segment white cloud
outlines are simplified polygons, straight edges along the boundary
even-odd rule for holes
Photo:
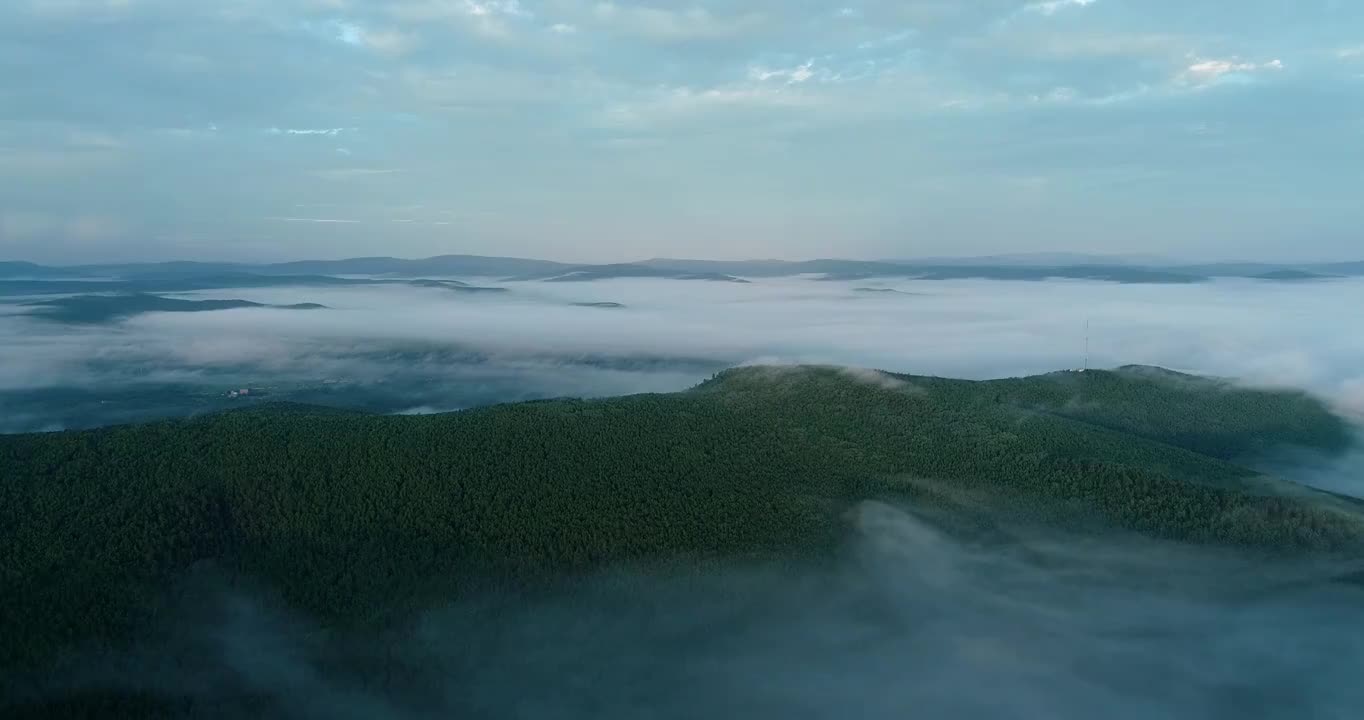
[[[780,68],[774,69],[758,66],[750,68],[749,75],[750,79],[760,82],[765,82],[773,80],[789,85],[796,85],[804,83],[815,77],[817,73],[814,69],[814,60],[812,59],[800,65],[789,68]]]
[[[1342,48],[1336,51],[1336,56],[1341,59],[1351,59],[1364,58],[1364,45]]]
[[[481,2],[474,0],[463,0],[465,11],[470,15],[477,17],[507,16],[520,17],[532,17],[532,13],[526,10],[520,5],[519,0],[485,0]]]
[[[1078,7],[1081,8],[1094,4],[1097,0],[1047,0],[1040,2],[1036,2],[1029,4],[1024,7],[1024,11],[1038,13],[1045,15],[1053,15],[1065,9]]]
[[[1238,76],[1269,71],[1278,71],[1284,68],[1283,63],[1277,59],[1262,63],[1246,62],[1234,58],[1232,59],[1199,59],[1187,66],[1179,75],[1177,79],[1182,83],[1196,87],[1205,87],[1216,83],[1228,77]]]
[[[334,24],[336,32],[336,39],[346,44],[367,49],[385,55],[401,55],[411,50],[416,45],[416,38],[412,35],[395,30],[373,30],[357,23],[345,22],[338,22]]]
[[[286,128],[272,127],[267,130],[267,134],[276,135],[307,136],[321,136],[336,137],[349,129],[345,128]]]
[[[552,33],[565,35],[570,34],[575,34],[578,28],[574,25],[566,23],[557,23],[550,26],[549,29]]]
[[[1094,366],[1144,363],[1209,374],[1240,377],[1257,384],[1304,387],[1356,409],[1364,407],[1364,341],[1359,322],[1340,317],[1339,309],[1364,303],[1364,279],[1272,286],[1254,281],[1223,281],[1183,286],[1075,282],[885,281],[877,285],[916,294],[857,294],[858,283],[761,278],[749,286],[652,280],[621,280],[590,283],[514,283],[510,293],[473,302],[451,302],[441,294],[404,286],[234,290],[232,296],[270,304],[317,302],[337,309],[317,315],[243,311],[141,317],[120,327],[75,335],[40,335],[16,319],[0,318],[0,388],[29,388],[79,381],[87,373],[120,372],[87,367],[92,358],[127,360],[101,367],[129,368],[141,361],[183,363],[185,371],[236,363],[255,363],[271,377],[324,377],[365,373],[351,356],[357,346],[380,347],[384,341],[445,343],[455,339],[510,362],[518,357],[604,355],[705,358],[735,364],[754,359],[844,365],[953,377],[993,377],[1046,372],[1083,363],[1085,324],[1090,321]],[[572,306],[571,302],[618,301],[627,308],[611,314]],[[700,379],[683,372],[668,389],[680,389]],[[332,220],[305,216],[280,221],[305,223]]]

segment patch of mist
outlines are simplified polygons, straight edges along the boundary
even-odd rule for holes
[[[456,412],[463,409],[459,407],[448,407],[416,406],[392,413],[400,416],[419,416],[443,414]]]
[[[873,385],[885,390],[921,393],[925,392],[923,389],[879,370],[848,367],[844,367],[839,369],[842,375],[861,383]]]
[[[0,391],[132,383],[159,373],[242,371],[263,379],[385,378],[415,363],[410,355],[396,352],[385,358],[375,350],[415,346],[442,347],[480,354],[487,363],[537,363],[567,367],[584,358],[650,359],[655,365],[622,375],[603,394],[681,390],[709,375],[714,369],[755,360],[878,368],[914,374],[969,378],[1019,376],[1078,366],[1084,361],[1084,326],[1090,322],[1091,367],[1139,363],[1239,379],[1254,385],[1307,389],[1357,417],[1364,417],[1364,333],[1341,327],[1338,308],[1364,304],[1364,280],[1282,286],[1218,281],[1186,287],[1079,282],[889,281],[884,288],[908,292],[933,291],[911,303],[874,293],[848,297],[858,284],[779,278],[742,285],[627,279],[580,283],[516,283],[511,292],[478,296],[404,285],[239,289],[232,296],[269,304],[322,303],[331,309],[301,314],[252,309],[182,314],[151,314],[96,328],[47,327],[21,316],[0,314]],[[573,305],[606,298],[629,305],[629,312],[611,313]],[[571,372],[555,396],[576,393]],[[439,398],[409,404],[448,404]],[[440,375],[437,361],[422,368]]]
[[[1293,448],[1282,449],[1273,456],[1256,465],[1256,470],[1286,478],[1298,484],[1364,500],[1364,438],[1356,438],[1350,450],[1340,455],[1330,455]]]
[[[267,717],[748,718],[938,717],[979,718],[1354,718],[1364,694],[1355,676],[1364,659],[1364,590],[1328,581],[1351,568],[1322,563],[1289,563],[1216,550],[1126,538],[1081,537],[1010,527],[1011,540],[981,539],[928,516],[869,501],[851,513],[855,535],[838,562],[797,566],[753,565],[694,572],[613,571],[548,592],[482,595],[430,613],[406,630],[362,641],[338,639],[250,597],[227,593],[210,616],[200,616],[178,661],[154,654],[140,664],[148,674],[70,674],[62,693],[97,685],[197,697],[200,706],[231,708],[244,697],[265,703]]]

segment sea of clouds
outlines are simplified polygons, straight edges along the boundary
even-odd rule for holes
[[[241,309],[200,313],[157,313],[97,326],[62,325],[37,319],[16,304],[0,305],[0,401],[57,388],[120,392],[155,383],[201,384],[210,390],[240,385],[304,385],[341,380],[365,390],[367,398],[391,390],[394,400],[378,409],[396,412],[453,409],[484,403],[561,395],[590,396],[681,390],[723,367],[749,363],[828,363],[920,374],[978,378],[1031,374],[1084,365],[1100,367],[1139,363],[1236,378],[1249,384],[1306,388],[1348,415],[1364,415],[1364,320],[1350,309],[1364,305],[1364,279],[1290,283],[1230,279],[1194,285],[1129,285],[1097,282],[903,281],[832,282],[792,278],[759,280],[749,284],[627,279],[581,283],[507,282],[508,294],[470,294],[400,285],[310,288],[232,289],[184,294],[191,298],[238,298],[272,304],[323,303],[327,310]],[[1,431],[32,430],[59,423],[30,401],[20,422],[17,408]],[[581,307],[592,302],[622,303],[624,308]]]

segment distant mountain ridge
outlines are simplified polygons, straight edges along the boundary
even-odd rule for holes
[[[346,276],[403,279],[449,276],[494,278],[510,281],[578,282],[622,278],[643,278],[735,282],[750,278],[813,276],[819,279],[842,280],[873,278],[1039,280],[1061,278],[1130,283],[1193,283],[1221,277],[1297,282],[1364,276],[1364,261],[1329,263],[1220,263],[1186,264],[1158,262],[1159,258],[1133,258],[1061,253],[1041,253],[960,258],[928,258],[913,260],[858,260],[827,258],[798,261],[772,260],[709,260],[656,258],[635,262],[596,264],[575,264],[536,259],[466,255],[444,255],[419,259],[364,257],[335,260],[306,260],[269,264],[223,263],[182,261],[175,262],[49,266],[26,262],[0,262],[0,278],[10,283],[65,280],[86,282],[95,278],[158,285],[159,291],[209,278],[239,277],[310,279],[335,283],[346,282]]]
[[[131,294],[127,295],[81,295],[37,302],[26,303],[25,307],[33,308],[32,315],[43,319],[70,324],[96,324],[154,312],[168,312],[179,313],[251,308],[260,308],[284,310],[308,310],[327,309],[323,305],[315,303],[301,303],[282,305],[273,305],[237,299],[190,300],[146,294]]]
[[[207,274],[145,273],[113,278],[105,277],[85,279],[66,277],[6,279],[0,277],[0,297],[55,295],[83,295],[93,293],[130,295],[189,292],[212,290],[288,287],[339,287],[387,285],[402,285],[446,290],[456,293],[505,293],[507,288],[478,286],[455,280],[380,278],[350,278],[327,275],[282,275],[260,274],[235,271]]]

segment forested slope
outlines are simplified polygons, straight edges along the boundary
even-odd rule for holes
[[[202,559],[269,587],[293,606],[327,623],[376,623],[486,581],[525,583],[618,562],[802,554],[832,546],[839,537],[842,511],[869,497],[912,503],[944,503],[944,488],[998,497],[1012,511],[1196,542],[1250,545],[1278,552],[1356,551],[1364,547],[1364,524],[1354,503],[1265,478],[1226,460],[1289,443],[1335,452],[1346,444],[1346,426],[1314,401],[1297,394],[1248,391],[1213,382],[1134,371],[1075,373],[1008,381],[971,382],[815,368],[730,370],[689,392],[588,401],[542,401],[426,417],[362,415],[282,405],[179,421],[80,432],[0,437],[0,602],[0,666],[32,663],[61,649],[112,637],[146,619],[160,588]]]

